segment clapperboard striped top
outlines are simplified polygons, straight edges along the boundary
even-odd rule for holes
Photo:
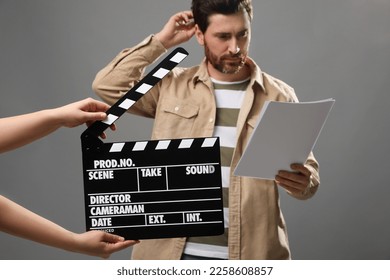
[[[191,237],[189,238],[184,251],[187,254],[208,257],[226,259],[228,258],[228,227],[229,223],[228,218],[228,207],[230,167],[234,149],[236,145],[236,138],[237,122],[239,113],[249,81],[249,79],[237,82],[223,82],[212,79],[216,101],[217,109],[216,124],[214,132],[214,137],[220,137],[221,155],[221,163],[224,211],[225,231],[223,235],[206,237]]]
[[[188,149],[192,148],[194,143],[195,139],[191,138],[185,138],[187,139],[165,140],[146,141],[130,142],[120,142],[112,143],[111,147],[109,151],[111,153],[122,152],[126,145],[131,143],[131,147],[128,148],[132,151],[144,151],[151,142],[158,142],[154,148],[156,150],[167,150],[172,142],[180,142],[177,147],[177,149]],[[212,147],[215,145],[217,138],[215,137],[213,138],[206,138],[202,139],[201,148]]]
[[[120,99],[106,112],[107,117],[104,121],[98,122],[93,123],[83,134],[84,137],[88,137],[89,133],[97,137],[102,134],[105,130],[117,120],[137,101],[142,97],[154,86],[160,81],[176,66],[181,62],[188,56],[188,52],[182,48],[176,48],[163,60],[140,81],[136,86],[132,88]]]

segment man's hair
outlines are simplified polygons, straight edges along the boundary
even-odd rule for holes
[[[192,4],[191,8],[193,13],[195,23],[199,26],[200,30],[204,33],[207,29],[209,24],[209,16],[216,14],[222,14],[227,15],[234,14],[240,11],[246,11],[251,21],[253,16],[252,0],[192,0]]]

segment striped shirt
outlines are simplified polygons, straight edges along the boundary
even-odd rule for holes
[[[233,82],[223,82],[212,79],[213,84],[217,110],[216,117],[216,122],[213,136],[220,137],[221,155],[221,166],[224,214],[225,230],[223,235],[202,237],[192,237],[188,238],[184,251],[185,254],[197,256],[224,259],[228,259],[228,242],[229,208],[228,204],[229,192],[230,168],[233,152],[236,145],[237,137],[237,131],[236,126],[239,113],[250,78],[243,81]]]

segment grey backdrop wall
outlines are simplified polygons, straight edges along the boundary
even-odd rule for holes
[[[302,102],[334,97],[336,103],[318,141],[314,151],[321,168],[321,187],[315,197],[307,201],[297,201],[282,193],[281,203],[288,226],[292,251],[294,259],[390,259],[390,193],[388,180],[390,147],[389,119],[390,37],[390,0],[265,0],[254,2],[253,36],[250,54],[265,71],[291,84]],[[189,9],[191,1],[175,0],[166,1],[86,0],[82,1],[38,0],[34,1],[0,0],[0,117],[4,117],[62,105],[93,95],[91,83],[97,71],[104,66],[123,48],[133,46],[149,34],[159,31],[171,15],[177,11]],[[85,230],[80,142],[79,137],[85,127],[62,129],[47,137],[26,147],[0,156],[1,181],[0,193],[67,228],[78,233]],[[86,256],[66,252],[0,233],[0,259],[91,259]],[[152,124],[150,120],[127,115],[118,122],[119,132],[109,134],[109,141],[149,139]],[[198,64],[203,56],[203,51],[194,39],[183,45],[190,53],[184,65]],[[130,249],[112,255],[112,259],[129,259]]]

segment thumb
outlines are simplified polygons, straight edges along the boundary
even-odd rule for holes
[[[100,112],[86,112],[85,114],[85,118],[89,121],[94,121],[103,120],[107,117],[106,113]]]
[[[107,233],[104,233],[104,237],[103,235],[102,241],[106,242],[111,243],[123,242],[125,240],[124,238],[120,236]]]

